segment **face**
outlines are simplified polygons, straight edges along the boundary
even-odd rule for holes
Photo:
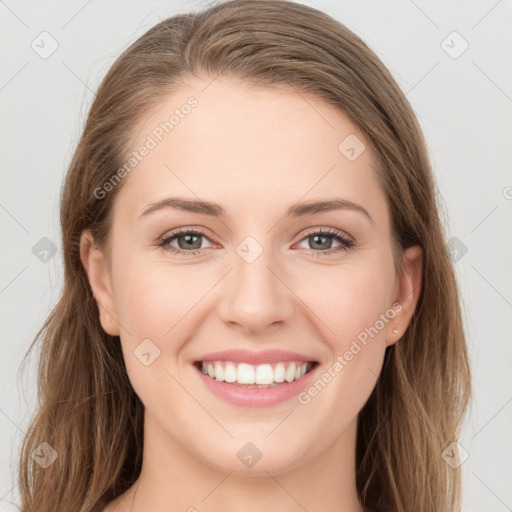
[[[254,475],[268,470],[278,474],[311,462],[341,440],[353,439],[357,416],[377,383],[386,347],[398,341],[410,320],[418,295],[420,248],[411,248],[404,254],[405,274],[395,272],[387,199],[375,176],[375,162],[366,139],[342,112],[313,97],[300,95],[285,87],[261,89],[221,76],[212,82],[196,80],[169,95],[138,126],[130,152],[152,146],[124,178],[114,206],[109,258],[101,250],[88,248],[86,232],[82,240],[82,256],[101,314],[102,327],[110,334],[119,335],[129,378],[146,409],[145,427],[163,450],[182,450],[215,469]],[[230,360],[239,379],[269,375],[277,381],[282,364],[286,374],[291,361],[300,360],[312,367],[302,378],[259,389],[220,381]],[[194,363],[205,359],[221,360],[221,369],[213,378],[202,373]],[[257,447],[266,464],[250,468],[241,459],[256,452]],[[191,209],[168,199],[215,203]],[[164,124],[174,110],[179,109],[172,128]],[[232,350],[248,351],[212,357],[215,352]],[[184,108],[191,95],[197,100],[194,106]],[[303,205],[326,202],[323,207],[308,208]]]

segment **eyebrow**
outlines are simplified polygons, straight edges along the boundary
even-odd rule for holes
[[[177,197],[169,197],[153,203],[150,203],[146,209],[141,213],[140,217],[143,217],[153,212],[166,208],[172,208],[215,217],[227,217],[227,212],[220,204],[203,200],[194,200]],[[285,217],[301,217],[327,211],[342,210],[352,210],[363,214],[372,223],[374,223],[373,219],[365,208],[358,204],[348,200],[339,198],[334,198],[329,200],[298,202],[290,206],[285,213]]]

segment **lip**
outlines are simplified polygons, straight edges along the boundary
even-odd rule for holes
[[[273,387],[263,388],[252,388],[239,386],[216,380],[203,373],[195,363],[191,365],[193,370],[208,389],[219,398],[232,404],[245,407],[269,407],[278,404],[296,396],[313,382],[320,367],[319,363],[315,363],[315,365],[301,378],[290,383],[283,383],[277,384]]]
[[[196,359],[195,362],[206,361],[228,361],[242,363],[246,363],[254,365],[265,364],[271,364],[281,362],[293,361],[314,362],[318,362],[312,357],[292,352],[280,350],[269,350],[254,352],[241,349],[232,349],[229,350],[210,353]]]

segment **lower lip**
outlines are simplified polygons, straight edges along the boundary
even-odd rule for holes
[[[314,368],[307,373],[301,378],[290,383],[287,382],[266,388],[252,388],[234,385],[222,381],[218,381],[204,374],[194,365],[192,365],[195,371],[210,391],[220,398],[235,405],[250,407],[268,407],[285,401],[298,394],[308,386],[319,365],[317,364]]]

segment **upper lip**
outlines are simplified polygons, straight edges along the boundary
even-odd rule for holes
[[[230,350],[220,351],[207,354],[195,360],[195,362],[210,361],[224,361],[241,362],[256,365],[269,363],[269,364],[281,362],[292,361],[316,362],[312,357],[292,352],[280,350],[268,350],[255,352],[241,349],[234,349]]]

